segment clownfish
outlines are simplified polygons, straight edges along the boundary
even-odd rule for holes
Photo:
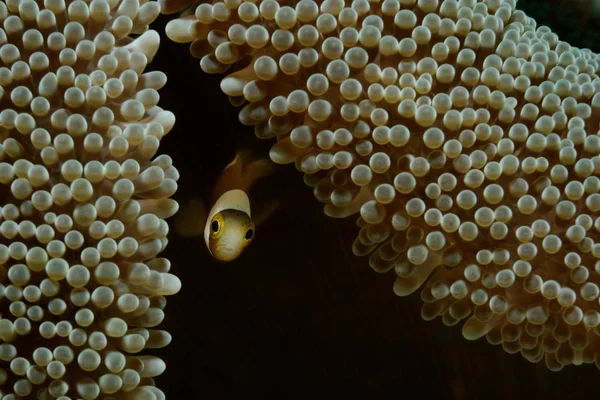
[[[256,227],[273,212],[276,206],[276,201],[269,205],[253,219],[251,212],[250,201],[248,193],[253,184],[259,179],[272,173],[274,164],[270,160],[265,158],[246,163],[242,154],[238,153],[232,162],[225,167],[212,190],[209,202],[203,202],[197,198],[190,200],[178,214],[175,224],[175,232],[184,237],[190,237],[203,235],[206,246],[211,255],[218,261],[227,262],[236,259],[254,239]],[[204,210],[210,210],[207,214]]]

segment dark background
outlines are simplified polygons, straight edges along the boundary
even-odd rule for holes
[[[234,263],[218,264],[209,255],[202,240],[186,239],[170,234],[171,242],[163,255],[173,262],[172,272],[180,277],[184,286],[179,294],[168,299],[165,322],[160,326],[173,334],[173,342],[165,349],[155,352],[167,362],[167,370],[156,382],[170,399],[284,398],[289,399],[330,396],[350,398],[410,397],[449,399],[576,399],[600,394],[600,372],[593,365],[569,367],[558,373],[549,372],[543,364],[531,364],[519,355],[510,355],[483,340],[469,342],[461,337],[460,327],[445,327],[439,319],[429,323],[421,320],[419,294],[400,299],[393,294],[394,273],[379,275],[371,270],[366,259],[356,258],[349,249],[356,232],[353,218],[338,221],[327,217],[293,165],[279,167],[277,174],[257,186],[257,198],[278,198],[282,204],[277,213],[259,227],[253,244]],[[173,16],[161,16],[153,26],[164,39],[151,68],[164,71],[170,79],[161,93],[161,106],[177,115],[176,126],[164,140],[160,151],[170,155],[181,174],[176,198],[182,205],[193,196],[205,196],[224,166],[233,158],[237,148],[251,146],[260,154],[266,155],[271,144],[255,138],[252,128],[240,125],[236,110],[218,88],[221,77],[204,74],[186,46],[172,43],[164,35],[164,26]],[[590,1],[520,0],[518,6],[571,44],[599,51],[597,7]]]

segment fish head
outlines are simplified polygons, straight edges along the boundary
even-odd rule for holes
[[[236,259],[251,242],[254,237],[255,227],[249,215],[241,211],[232,209],[227,209],[219,212],[210,220],[208,246],[211,253],[217,260],[227,262]]]

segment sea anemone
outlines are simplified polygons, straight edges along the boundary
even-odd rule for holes
[[[9,0],[0,3],[0,180],[2,195],[0,234],[0,396],[5,400],[22,398],[59,399],[81,398],[164,399],[162,392],[154,386],[154,377],[162,373],[166,365],[159,357],[143,354],[143,349],[164,347],[172,340],[168,332],[154,328],[163,321],[167,295],[175,294],[182,284],[170,271],[169,260],[156,257],[167,245],[168,226],[165,219],[177,212],[177,202],[168,198],[176,191],[178,174],[167,155],[155,156],[161,139],[174,126],[173,114],[158,107],[158,90],[167,82],[162,72],[142,73],[158,49],[159,35],[147,27],[159,14],[159,4],[140,0],[45,1]]]
[[[597,134],[600,117],[599,55],[560,41],[557,35],[516,8],[516,0],[399,0],[251,1],[229,0],[194,5],[193,1],[160,0],[162,13],[185,12],[167,25],[166,33],[175,42],[191,42],[190,50],[206,73],[222,73],[235,68],[220,84],[234,105],[243,105],[239,115],[241,123],[255,126],[256,137],[278,139],[269,154],[275,163],[295,163],[330,217],[344,217],[360,211],[359,233],[352,247],[356,255],[370,255],[370,267],[379,272],[396,270],[395,293],[403,297],[422,287],[423,317],[430,320],[440,315],[447,326],[464,320],[463,335],[469,340],[485,336],[488,341],[534,362],[544,359],[549,368],[557,371],[570,364],[595,363],[600,367],[600,260],[600,214],[600,139]]]

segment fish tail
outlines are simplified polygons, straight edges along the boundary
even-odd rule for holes
[[[240,163],[241,161],[241,165],[245,165],[249,164],[252,160],[252,156],[253,150],[250,148],[242,148],[237,150],[236,154],[236,158]]]
[[[274,173],[275,169],[272,161],[266,157],[258,159],[251,159],[252,151],[248,149],[242,149],[237,152],[235,157],[225,168],[221,174],[214,187],[212,199],[212,204],[224,193],[230,190],[237,189],[241,190],[247,193],[256,181]]]
[[[275,165],[270,159],[266,158],[262,158],[257,160],[253,161],[248,164],[244,165],[242,172],[242,180],[246,191],[250,189],[255,182],[260,179],[273,174],[275,170]]]

